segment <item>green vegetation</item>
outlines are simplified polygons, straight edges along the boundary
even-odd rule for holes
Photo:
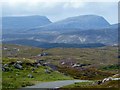
[[[116,88],[119,88],[119,81],[110,81],[100,85],[96,85],[95,82],[96,81],[92,82],[83,82],[77,83],[70,85],[62,87],[63,88],[114,88],[112,89]],[[62,89],[61,88],[61,90],[62,90]]]
[[[19,88],[28,86],[36,84],[36,83],[53,81],[62,80],[76,79],[93,80],[98,80],[106,78],[115,74],[118,74],[119,66],[118,64],[117,66],[118,60],[118,48],[116,47],[111,47],[91,48],[59,48],[45,49],[33,47],[17,45],[3,44],[3,54],[2,63],[3,65],[8,64],[9,66],[5,68],[9,70],[2,73],[3,76],[3,80],[2,84],[4,89],[7,88]],[[33,73],[31,69],[36,68],[32,65],[35,63],[35,60],[43,60],[48,63],[49,62],[51,62],[49,63],[58,67],[56,71],[52,70],[52,68],[48,66],[42,66],[44,65],[37,67]],[[23,62],[22,67],[23,65],[23,69],[22,70],[16,69],[13,65],[13,64],[18,61],[22,61]],[[78,67],[72,67],[73,64],[77,64],[76,63],[82,64],[86,64],[88,66]],[[37,56],[40,54],[45,52],[49,54],[45,56]],[[61,62],[65,62],[67,63],[72,62],[74,63],[70,65],[68,64],[62,65]],[[91,82],[85,83],[80,83],[86,85],[91,84]],[[28,76],[30,73],[33,77],[34,78],[29,78]],[[45,71],[46,69],[50,71],[50,73],[46,73]],[[76,86],[79,86],[79,83],[76,83]]]
[[[34,72],[32,72],[32,68],[35,68],[32,66],[29,65],[31,64],[27,65],[26,66],[26,61],[27,60],[23,61],[23,70],[20,70],[15,68],[11,65],[10,67],[9,65],[9,71],[7,72],[3,72],[3,81],[2,86],[3,84],[3,88],[18,88],[27,86],[35,84],[39,82],[55,81],[58,80],[65,80],[72,79],[71,77],[67,76],[64,75],[56,71],[52,71],[51,68],[45,66],[41,66],[38,68],[36,68]],[[2,60],[4,61],[2,62],[7,64],[11,62],[14,62],[18,59],[11,59],[5,58]],[[45,72],[45,69],[48,69],[52,72],[48,74]],[[33,78],[29,78],[28,75],[31,74],[33,75]]]
[[[102,67],[101,68],[101,69],[106,70],[119,70],[120,66],[120,65],[116,64],[114,65],[110,65]]]
[[[37,58],[32,58],[35,56],[43,52],[46,52],[50,54],[48,56],[44,56],[40,58],[46,60],[51,60],[55,62],[56,64],[60,63],[58,61],[62,59],[64,59],[71,58],[71,59],[80,63],[88,63],[93,64],[97,66],[110,65],[111,63],[113,64],[117,64],[118,62],[118,48],[116,47],[109,47],[93,48],[56,48],[48,49],[44,49],[33,47],[26,46],[12,45],[4,44],[3,47],[8,47],[8,50],[4,50],[3,53],[3,57],[22,58],[36,59]],[[13,48],[18,48],[21,50],[18,52],[13,52]],[[11,54],[7,52],[11,52],[13,54]]]
[[[62,67],[58,70],[61,72],[67,73],[66,74],[71,76],[75,78],[76,79],[90,80],[97,80],[106,78],[113,75],[113,73],[103,71],[93,68],[87,68],[83,69],[79,70],[81,69],[78,70],[73,68]]]
[[[89,85],[93,84],[93,82],[79,82],[81,83],[77,83],[69,85],[62,87],[63,88],[88,88]]]

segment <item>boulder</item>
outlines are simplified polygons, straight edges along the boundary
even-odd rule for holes
[[[28,78],[34,78],[32,74],[28,74]]]
[[[35,67],[34,69],[33,67],[31,71],[34,72],[35,71]]]
[[[37,67],[41,66],[41,64],[39,63],[37,63]]]
[[[2,66],[2,71],[5,72],[7,70],[3,67]]]
[[[36,68],[37,68],[42,65],[39,63],[35,63],[32,65]]]
[[[116,74],[111,77],[115,78],[120,77],[120,74]]]
[[[100,81],[97,81],[98,86],[99,85],[102,84],[102,83],[101,79]]]
[[[8,64],[4,64],[3,67],[8,67]]]
[[[22,69],[23,68],[20,64],[16,63],[15,62],[14,67],[18,69]]]
[[[3,50],[7,50],[9,48],[5,47],[4,46]]]
[[[45,68],[45,73],[51,74],[50,73],[52,72],[50,70],[46,69]]]
[[[22,64],[24,62],[20,61],[15,62],[18,64]]]
[[[103,83],[113,80],[113,78],[111,77],[109,77],[104,79],[103,78],[102,83]]]
[[[75,64],[71,67],[80,67],[80,64]]]
[[[11,70],[7,67],[2,67],[2,71],[5,72],[9,71]]]
[[[64,63],[66,62],[61,62],[62,65],[66,64]]]
[[[10,71],[10,67],[9,69],[8,64],[4,64],[2,67],[2,71],[5,72],[6,71]]]

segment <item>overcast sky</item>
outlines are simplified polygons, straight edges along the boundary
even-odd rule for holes
[[[59,1],[53,0],[50,2],[46,2],[49,0],[42,2],[44,1],[38,0],[4,0],[4,2],[2,4],[2,16],[13,16],[36,15],[47,16],[50,20],[54,22],[68,17],[83,15],[89,14],[93,14],[103,16],[109,23],[113,24],[118,22],[118,4],[117,0],[107,0],[110,2],[97,2],[100,0],[92,0],[94,2],[87,2],[91,0],[89,0],[83,1],[85,2],[79,0],[75,1],[77,0],[66,0],[60,2],[60,0]],[[106,0],[102,0],[104,1]],[[112,2],[113,1],[115,2]]]

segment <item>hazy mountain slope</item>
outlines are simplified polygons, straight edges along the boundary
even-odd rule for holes
[[[59,31],[63,32],[67,31],[80,30],[80,31],[83,30],[94,29],[98,29],[103,28],[111,26],[110,25],[103,17],[95,15],[81,15],[83,16],[70,17],[60,21],[52,23],[43,27],[35,28],[31,29],[31,31],[34,31],[39,32],[41,30],[46,30]]]
[[[56,22],[53,23],[49,22],[50,23],[42,26],[41,27],[39,23],[38,25],[40,26],[37,26],[34,28],[27,30],[17,30],[14,32],[13,33],[10,31],[12,34],[3,34],[3,40],[6,41],[16,40],[23,39],[31,40],[39,42],[50,43],[56,43],[77,44],[100,43],[107,45],[113,45],[118,43],[118,24],[110,25],[103,17],[94,15],[84,15],[82,16],[72,17]],[[25,27],[30,27],[29,25]],[[42,20],[44,21],[43,18]],[[22,33],[19,33],[20,32]]]
[[[108,45],[117,44],[118,42],[118,28],[117,24],[115,25],[111,25],[111,26],[104,29],[93,30],[91,29],[92,30],[79,31],[75,31],[71,32],[63,33],[58,36],[57,37],[54,41],[54,43],[79,43],[77,44],[86,43],[102,43]]]
[[[106,46],[103,44],[99,43],[85,44],[69,44],[65,43],[67,44],[63,43],[49,43],[41,42],[33,40],[21,39],[17,40],[5,41],[2,43],[13,44],[17,44],[22,45],[33,46],[43,48],[55,48],[59,47],[68,48],[88,48],[101,47]]]
[[[24,34],[26,33],[22,34],[4,34],[3,36],[3,40],[6,41],[12,41],[10,40],[14,41],[12,40],[26,39],[40,42],[53,43],[59,43],[74,44],[81,44],[96,43],[100,43],[108,45],[113,45],[118,43],[118,26],[117,24],[115,25],[111,25],[111,26],[104,29],[100,29],[94,30],[93,29],[82,31],[70,31],[63,33],[54,33],[50,32],[46,33],[48,32],[44,33],[46,32],[43,33],[43,32],[36,34]]]
[[[20,32],[18,31],[23,30],[21,31],[35,27],[46,25],[51,23],[51,22],[47,17],[43,16],[16,16],[14,17],[2,17],[2,23],[3,33],[6,29],[6,32],[11,32],[12,30],[14,34],[14,31]]]

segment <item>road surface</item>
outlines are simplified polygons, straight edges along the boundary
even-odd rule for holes
[[[61,81],[56,81],[50,82],[46,82],[34,85],[35,86],[29,86],[25,88],[58,88],[68,85],[73,84],[77,82],[90,82],[87,80],[63,80]]]

